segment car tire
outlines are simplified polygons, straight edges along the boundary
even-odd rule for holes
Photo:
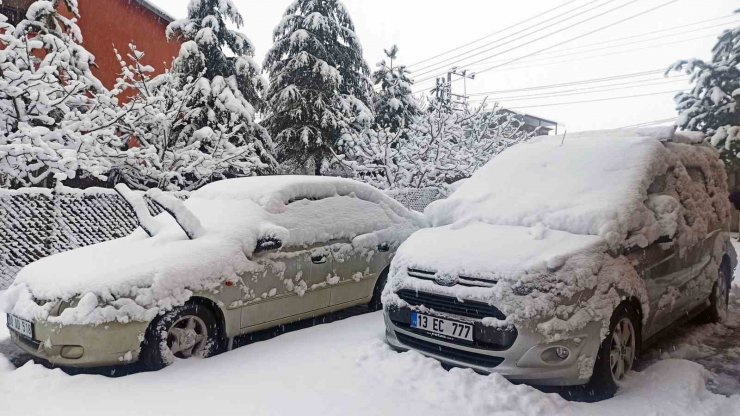
[[[221,333],[219,323],[214,314],[208,307],[197,303],[189,303],[177,307],[154,319],[147,329],[141,347],[140,360],[146,370],[157,370],[172,364],[176,358],[184,359],[194,357],[206,358],[217,353],[221,346]]]
[[[727,261],[723,261],[720,267],[718,279],[713,286],[709,299],[710,306],[704,311],[700,317],[701,322],[714,323],[719,323],[724,321],[727,317],[729,300],[731,268]]]
[[[388,272],[387,268],[382,271],[376,283],[374,288],[372,297],[368,305],[368,309],[371,311],[378,311],[383,308],[381,299],[384,288],[387,282]]]
[[[611,398],[617,392],[620,382],[633,367],[639,355],[641,339],[640,331],[641,324],[637,312],[628,304],[624,303],[619,305],[614,312],[610,321],[609,332],[601,344],[597,356],[591,378],[587,384],[576,389],[575,399],[581,401],[592,402]],[[630,334],[626,338],[624,334]]]

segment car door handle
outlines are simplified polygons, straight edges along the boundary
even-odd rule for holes
[[[323,264],[327,262],[327,258],[325,255],[321,255],[319,256],[312,256],[311,259],[312,263],[317,264]]]

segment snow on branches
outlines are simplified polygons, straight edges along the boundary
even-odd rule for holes
[[[267,166],[258,155],[265,150],[257,147],[257,141],[235,144],[230,135],[239,134],[239,128],[232,132],[216,131],[209,126],[193,129],[189,115],[200,109],[191,107],[189,99],[198,91],[213,87],[214,83],[210,83],[202,77],[195,77],[182,80],[170,72],[152,78],[153,67],[143,63],[144,53],[136,49],[135,45],[129,45],[129,51],[125,57],[118,55],[122,70],[115,89],[116,93],[132,94],[132,100],[127,104],[128,110],[118,123],[119,134],[126,145],[126,150],[110,157],[114,182],[122,182],[139,189],[156,188],[175,190],[193,190],[211,181],[228,177],[250,175]]]
[[[81,44],[82,37],[75,18],[66,18],[57,11],[58,0],[38,0],[30,6],[25,19],[15,27],[7,22],[7,17],[0,15],[0,185],[7,187],[34,186],[52,186],[59,181],[75,177],[79,174],[102,177],[108,167],[104,156],[112,131],[109,114],[101,108],[100,103],[109,104],[112,99],[100,82],[90,71],[95,59]],[[71,13],[78,15],[76,0],[64,0],[64,4]]]
[[[163,181],[174,186],[190,189],[208,181],[225,177],[246,176],[272,171],[276,165],[273,155],[273,144],[267,131],[257,123],[255,114],[265,106],[261,96],[266,87],[259,65],[253,60],[254,48],[250,40],[242,33],[227,28],[226,19],[240,28],[244,21],[231,0],[190,0],[187,18],[173,22],[167,28],[168,37],[182,39],[183,43],[167,79],[158,82],[161,93],[178,104],[162,111],[166,113],[173,111],[175,117],[169,125],[169,138],[166,144],[159,147],[159,152],[175,147],[184,152],[178,155],[188,160],[170,164],[169,171],[175,173]]]
[[[341,162],[358,178],[383,189],[400,188],[419,188],[444,185],[470,176],[481,166],[508,147],[533,137],[536,133],[525,130],[519,116],[512,112],[495,107],[489,108],[484,102],[478,106],[453,107],[434,98],[419,117],[415,118],[410,126],[403,126],[395,132],[391,127],[365,130],[360,140],[348,147],[346,159]]]
[[[740,27],[723,31],[712,50],[712,59],[708,62],[696,59],[678,61],[669,68],[667,72],[683,72],[690,75],[693,86],[690,91],[677,94],[675,98],[677,111],[679,112],[678,125],[681,129],[702,131],[712,136],[711,143],[720,150],[726,162],[737,164],[740,156],[740,92]]]
[[[382,129],[389,129],[393,134],[404,126],[410,126],[414,117],[420,115],[420,109],[411,89],[413,82],[409,77],[409,73],[405,66],[394,66],[394,60],[396,60],[399,49],[395,44],[389,49],[384,51],[389,61],[384,60],[377,64],[377,69],[372,75],[374,84],[379,88],[374,98],[375,120],[377,126]]]
[[[273,32],[274,44],[267,54],[264,66],[270,75],[270,86],[267,93],[268,112],[264,122],[278,146],[279,158],[287,164],[311,173],[320,173],[322,166],[336,154],[343,141],[353,141],[364,124],[372,123],[373,117],[370,109],[372,92],[369,79],[369,69],[362,56],[362,49],[347,11],[339,0],[296,0],[287,9],[282,20]]]

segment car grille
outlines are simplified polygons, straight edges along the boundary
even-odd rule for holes
[[[504,359],[500,357],[495,357],[457,349],[437,344],[417,338],[398,332],[396,332],[397,339],[403,344],[413,349],[432,354],[436,354],[444,357],[468,364],[482,367],[491,368],[498,366]]]
[[[497,281],[470,277],[460,275],[455,285],[470,287],[492,287],[496,285]],[[436,283],[436,272],[413,268],[408,268],[406,273],[410,276],[419,279],[431,281]]]
[[[497,308],[482,302],[468,301],[464,302],[453,297],[443,296],[406,289],[397,292],[398,296],[410,305],[415,306],[423,306],[440,313],[447,313],[477,319],[482,319],[488,317],[495,318],[501,320],[505,319],[505,315]]]

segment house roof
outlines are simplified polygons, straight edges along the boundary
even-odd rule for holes
[[[175,20],[173,17],[158,7],[148,0],[135,0],[135,2],[146,8],[155,14],[159,17],[168,22],[171,22]]]

